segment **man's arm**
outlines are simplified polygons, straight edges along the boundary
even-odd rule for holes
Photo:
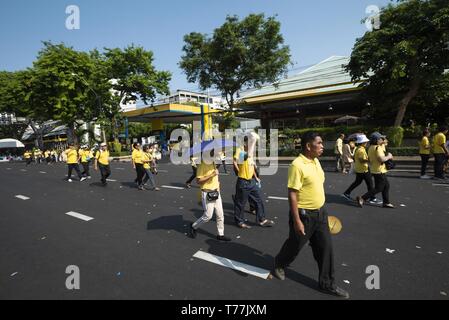
[[[288,189],[288,195],[290,207],[290,211],[292,216],[294,228],[297,234],[305,236],[305,229],[303,224],[300,218],[298,207],[298,197],[297,192],[299,191],[292,189]]]
[[[212,174],[205,176],[204,176],[197,178],[197,182],[199,185],[203,185],[204,184],[209,180],[218,175],[219,175],[219,174],[218,170],[215,170]]]
[[[234,158],[233,162],[234,170],[236,173],[237,175],[239,171],[239,168],[236,160]]]

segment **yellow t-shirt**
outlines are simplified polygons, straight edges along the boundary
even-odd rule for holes
[[[143,155],[142,160],[145,161],[151,161],[149,162],[144,162],[144,168],[146,169],[150,169],[151,167],[151,162],[153,158],[151,153],[149,153],[143,152]]]
[[[244,160],[245,155],[245,151],[241,148],[237,148],[235,153],[234,158],[237,162],[239,170],[238,177],[246,180],[250,180],[253,178],[255,171],[254,165],[250,165],[249,161],[248,160]]]
[[[132,159],[135,164],[142,164],[143,155],[143,151],[135,149],[134,149],[132,153]]]
[[[50,151],[45,151],[44,154],[45,158],[48,158],[50,155]]]
[[[445,153],[443,147],[440,146],[446,144],[446,136],[441,132],[437,134],[436,134],[433,139],[433,153],[436,154],[443,154]]]
[[[66,163],[69,164],[74,164],[78,163],[78,151],[74,149],[67,149],[65,152],[67,156],[67,160]]]
[[[384,149],[381,146],[373,145],[369,147],[368,155],[370,163],[371,171],[372,174],[382,174],[387,173],[387,170],[385,164],[379,161],[378,157],[384,157],[385,155]]]
[[[215,164],[207,164],[203,162],[198,166],[197,173],[197,178],[202,178],[209,175],[213,174],[213,173],[216,169],[216,168]],[[218,176],[214,176],[214,177],[210,179],[205,183],[201,185],[201,189],[204,190],[218,190],[220,186]]]
[[[298,208],[312,210],[320,209],[325,204],[325,194],[324,189],[325,175],[318,159],[310,160],[301,154],[300,156],[293,161],[289,169],[288,176],[288,188],[291,189],[297,190],[298,202]]]
[[[85,162],[84,163],[88,162],[88,158],[91,158],[92,156],[92,154],[90,150],[80,150],[79,153],[81,157],[81,162]]]
[[[24,158],[27,159],[31,158],[32,154],[31,152],[25,152],[24,154]]]
[[[369,169],[369,166],[367,160],[369,160],[368,154],[367,153],[365,147],[361,146],[359,146],[356,150],[354,156],[355,163],[354,165],[354,169],[356,173],[367,173]]]
[[[105,150],[107,151],[97,151],[96,156],[96,158],[100,164],[105,165],[109,165],[109,151]]]
[[[419,145],[419,154],[423,154],[428,155],[430,154],[430,143],[428,137],[424,136],[420,142]]]

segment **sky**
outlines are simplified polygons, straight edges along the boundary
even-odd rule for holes
[[[123,48],[132,44],[141,46],[154,52],[156,69],[169,71],[173,74],[170,86],[171,91],[179,89],[197,90],[197,84],[188,83],[178,64],[182,55],[183,36],[191,32],[212,34],[214,29],[222,25],[227,15],[236,15],[242,18],[251,13],[263,13],[267,16],[277,16],[285,42],[290,48],[293,62],[292,73],[298,72],[303,68],[317,63],[331,56],[349,56],[356,39],[362,36],[368,30],[361,20],[368,16],[366,10],[368,6],[374,5],[380,8],[388,4],[390,0],[188,0],[4,0],[0,0],[0,70],[14,71],[30,67],[42,45],[42,41],[63,42],[77,50],[88,51],[97,48]],[[66,12],[66,8],[71,5],[76,5],[80,11],[80,29],[70,30],[66,28],[66,21],[69,16]]]

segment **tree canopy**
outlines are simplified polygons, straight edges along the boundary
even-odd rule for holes
[[[287,71],[287,67],[290,62],[290,54],[289,47],[284,45],[284,39],[280,32],[280,23],[273,17],[266,18],[263,14],[252,14],[241,20],[236,16],[228,16],[224,24],[215,30],[212,37],[201,33],[193,32],[184,37],[185,44],[183,48],[184,54],[181,59],[180,66],[187,76],[188,81],[194,83],[198,82],[201,89],[215,88],[219,90],[226,99],[231,110],[233,109],[236,96],[241,89],[249,86],[258,87],[265,83],[275,82]]]

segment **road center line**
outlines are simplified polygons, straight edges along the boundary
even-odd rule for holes
[[[445,187],[449,187],[449,184],[431,184],[434,186],[440,186]]]
[[[279,200],[288,201],[288,198],[282,197],[275,197],[269,196],[268,199]]]
[[[65,214],[79,219],[80,219],[84,221],[90,221],[94,219],[94,218],[87,216],[74,212],[69,212]]]
[[[235,261],[222,257],[213,255],[202,251],[198,251],[193,257],[203,260],[235,270],[264,279],[268,279],[270,272],[267,270]]]
[[[117,180],[109,179],[108,179],[105,181],[112,182],[117,182]]]
[[[181,187],[169,186],[164,186],[166,185],[162,186],[162,188],[173,189],[179,190],[183,190],[185,189]]]
[[[28,200],[31,198],[21,195],[16,195],[15,197],[22,200]]]

